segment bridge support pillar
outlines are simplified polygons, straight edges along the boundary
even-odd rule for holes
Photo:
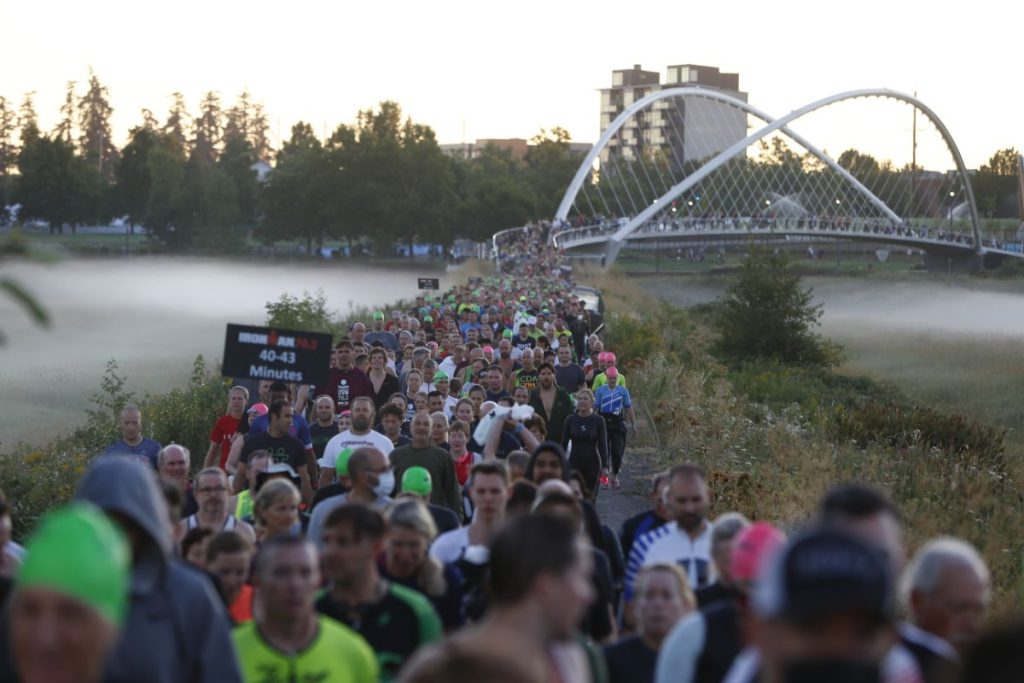
[[[983,256],[979,254],[956,255],[942,252],[925,252],[925,267],[930,272],[953,274],[972,274],[984,269]]]
[[[623,244],[622,240],[617,240],[612,237],[606,243],[605,250],[605,254],[602,260],[602,267],[607,268],[611,268],[614,264],[622,248]]]

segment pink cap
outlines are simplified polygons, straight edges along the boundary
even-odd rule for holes
[[[261,402],[255,404],[249,408],[248,413],[250,414],[254,414],[258,416],[262,416],[267,414],[269,410],[266,404]]]
[[[606,352],[605,362],[610,365],[615,365],[617,359],[615,354],[611,352]]]
[[[488,354],[492,355],[494,350],[490,345],[488,345],[483,347],[484,354]]]
[[[739,532],[735,540],[730,560],[731,572],[735,581],[756,581],[767,558],[771,556],[786,543],[785,535],[776,527],[766,522],[756,522]]]
[[[619,374],[615,367],[608,367],[605,372],[606,378],[611,379],[616,379]]]
[[[600,352],[598,355],[598,361],[603,363],[608,362],[608,356],[611,355],[607,352]]]

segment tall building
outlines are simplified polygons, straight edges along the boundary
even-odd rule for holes
[[[715,154],[747,136],[746,116],[742,111],[707,100],[671,100],[665,99],[634,115],[602,153],[602,162],[614,156],[629,160],[663,154],[677,164],[695,162]],[[697,87],[718,90],[746,103],[748,94],[739,90],[739,74],[722,72],[716,67],[686,64],[668,66],[663,84],[657,71],[644,71],[639,64],[630,69],[612,71],[612,87],[601,90],[601,128],[602,132],[628,107],[653,92],[674,88]]]

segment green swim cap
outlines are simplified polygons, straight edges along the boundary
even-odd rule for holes
[[[505,338],[509,338],[509,339],[513,338],[513,334],[511,329],[506,328],[503,332],[503,337]]]
[[[353,452],[353,448],[345,448],[337,455],[336,460],[335,468],[337,476],[349,476],[348,465],[349,460]]]
[[[26,557],[18,575],[16,589],[41,588],[52,590],[77,599],[95,609],[105,618],[117,626],[122,625],[126,610],[131,572],[131,552],[124,534],[94,505],[84,502],[77,502],[47,514],[26,546]]]
[[[406,470],[402,477],[400,491],[406,491],[424,496],[430,495],[432,488],[432,480],[429,471],[423,467],[419,466],[413,466]]]

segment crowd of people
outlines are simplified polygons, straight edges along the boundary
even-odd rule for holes
[[[72,503],[50,510],[21,546],[11,540],[8,502],[0,498],[0,682],[405,682],[600,683],[880,681],[895,683],[1015,680],[1015,631],[982,638],[990,590],[988,571],[978,553],[961,539],[935,538],[907,561],[901,513],[881,491],[855,484],[832,488],[810,520],[749,520],[738,510],[709,518],[714,492],[702,467],[684,460],[651,480],[650,507],[613,530],[598,512],[597,497],[621,495],[619,473],[636,418],[619,360],[589,329],[589,311],[572,292],[571,272],[539,227],[509,234],[501,248],[506,271],[352,325],[334,349],[326,381],[314,386],[240,381],[229,390],[224,416],[211,416],[211,433],[200,462],[185,445],[147,440],[140,409],[127,405],[120,413],[121,438],[90,464]]]
[[[732,216],[711,212],[698,215],[663,217],[650,221],[639,228],[636,234],[654,234],[684,232],[787,232],[791,231],[851,233],[943,242],[962,245],[974,244],[973,233],[952,231],[948,222],[941,219],[929,222],[924,220],[895,222],[887,219],[846,216],[820,216],[813,212],[796,215],[789,215],[769,210],[748,216]],[[572,224],[560,225],[555,234],[563,240],[575,238],[580,239],[610,235],[628,223],[627,219],[598,218],[592,223],[582,225]],[[984,246],[999,249],[1011,247],[1015,244],[989,237],[983,239]]]

